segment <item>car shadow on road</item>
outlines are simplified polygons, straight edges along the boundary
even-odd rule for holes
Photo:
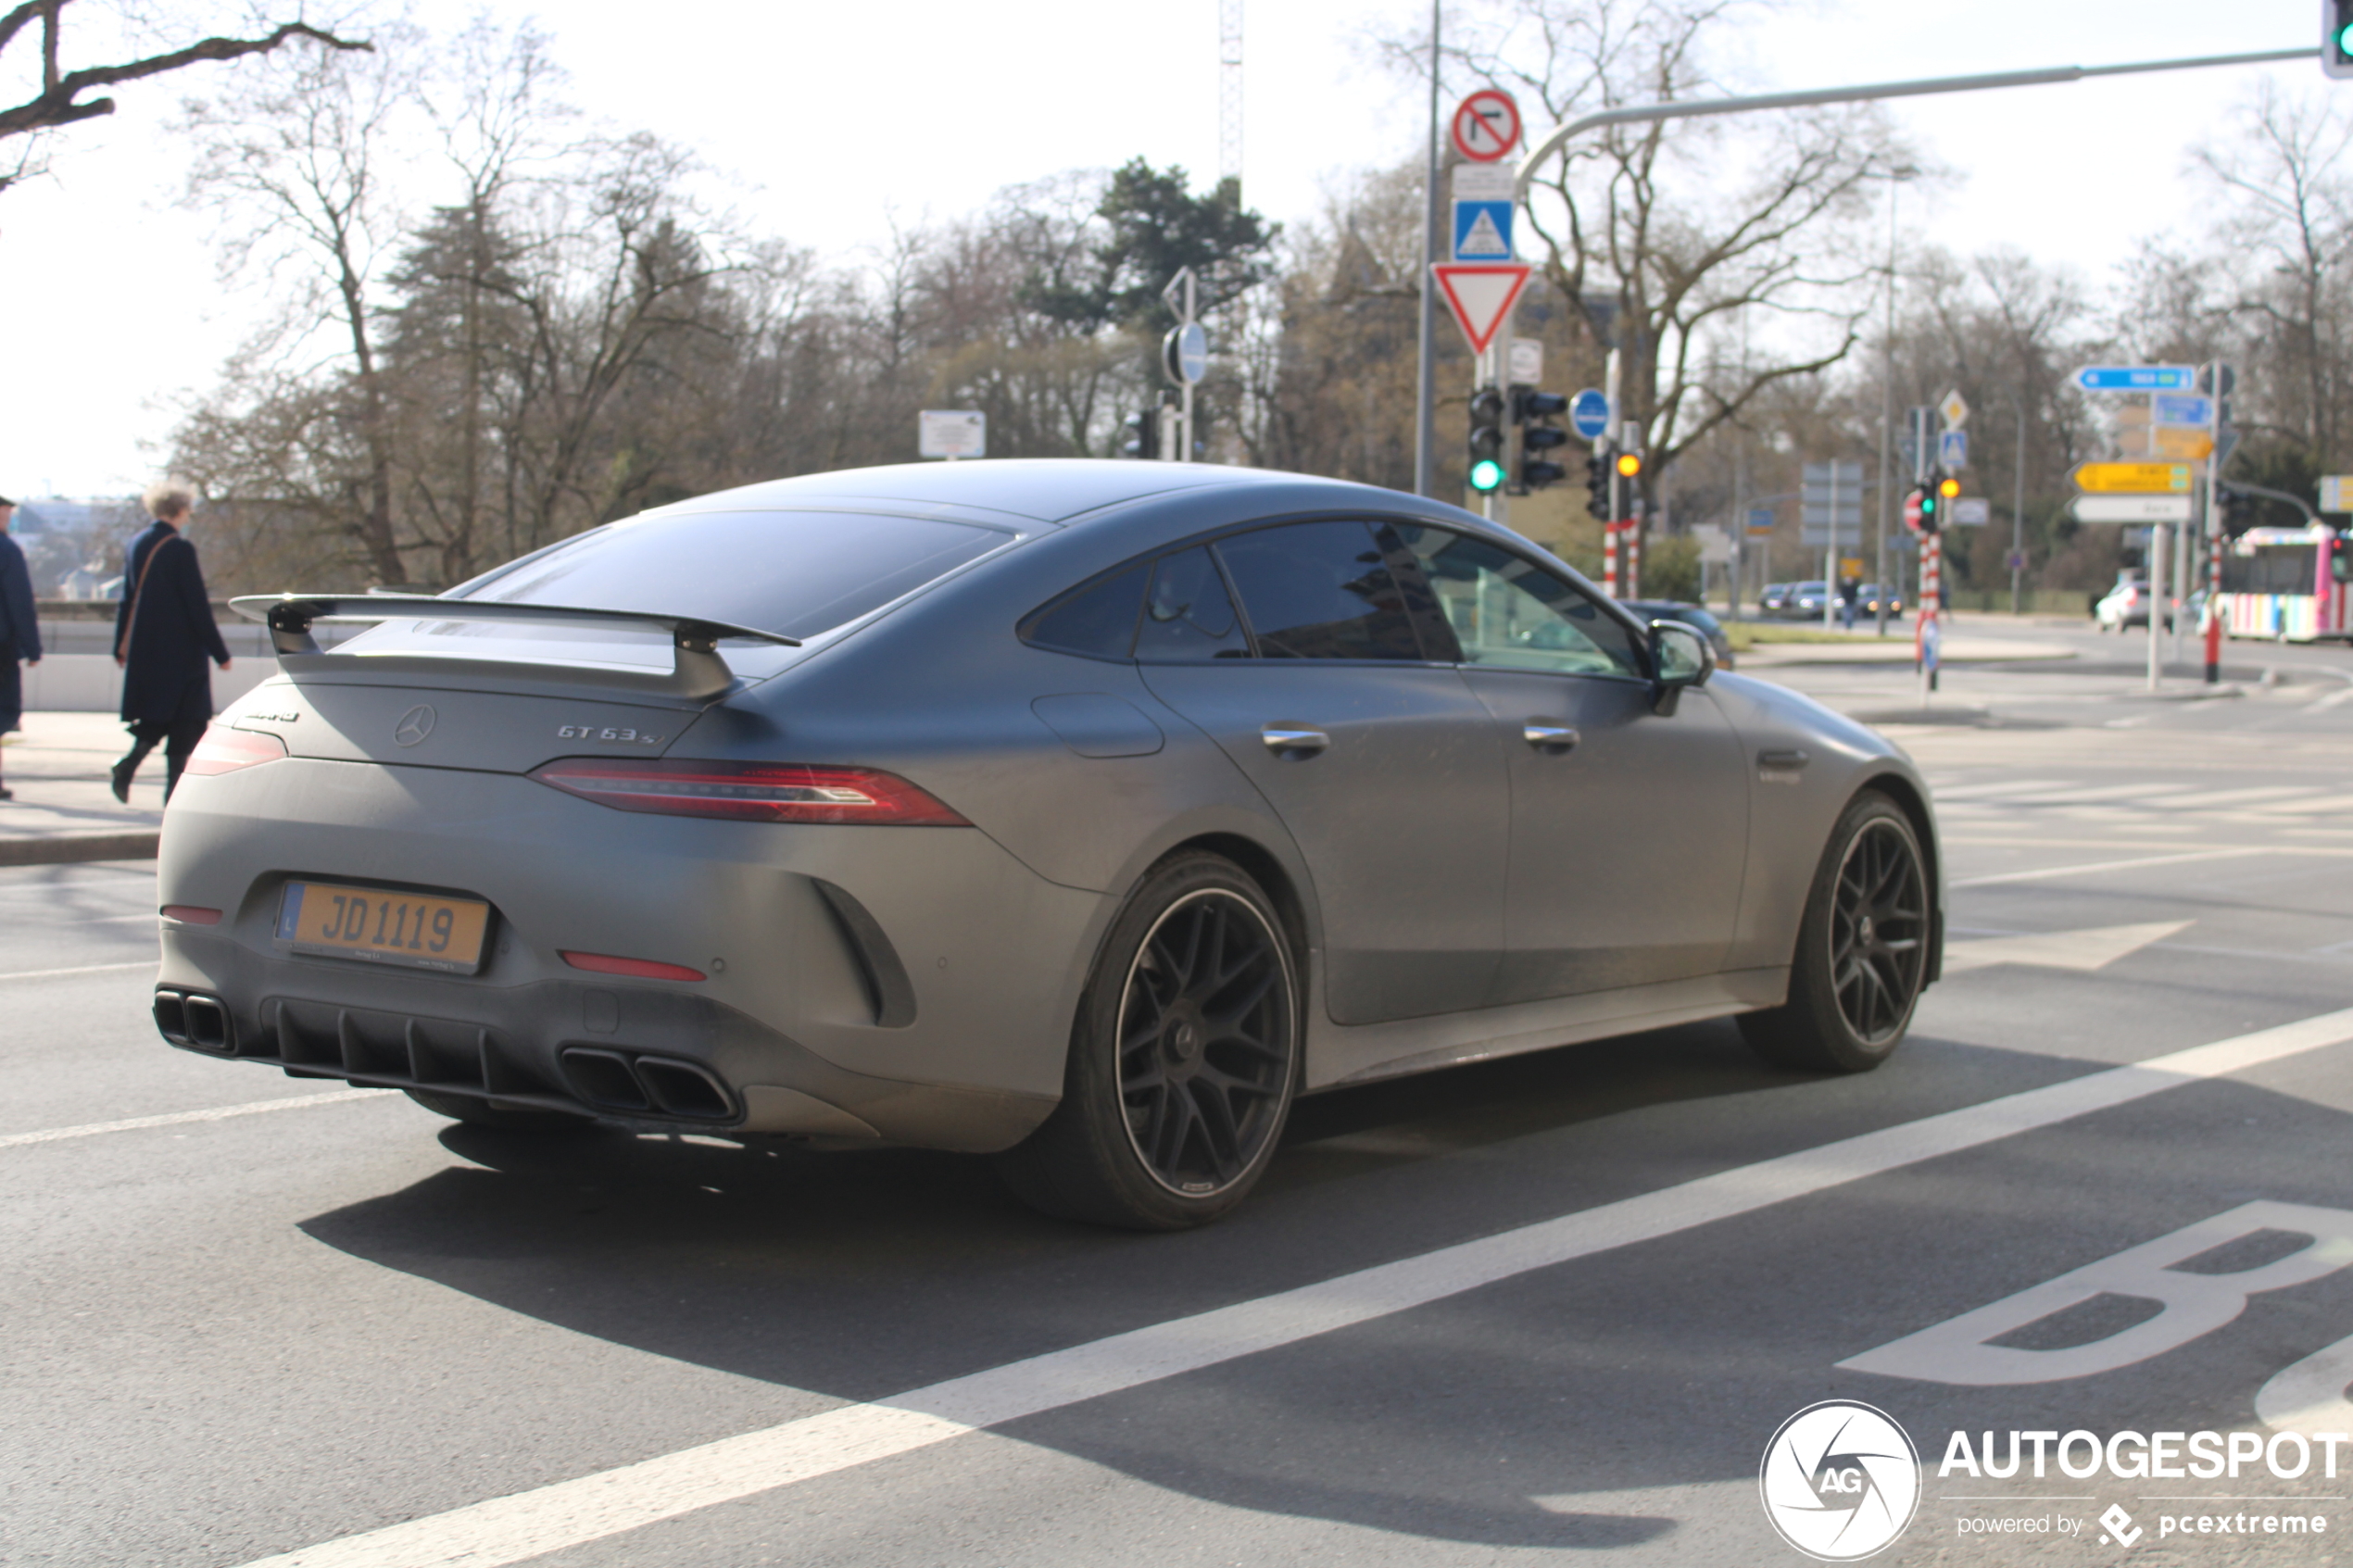
[[[1534,1222],[2080,1069],[2077,1065],[1952,1046],[1911,1050],[1869,1079],[1812,1080],[1762,1067],[1724,1023],[1674,1029],[1317,1096],[1303,1102],[1267,1183],[1222,1224],[1172,1236],[1107,1232],[1041,1218],[1009,1198],[984,1160],[911,1150],[827,1154],[598,1131],[531,1135],[455,1124],[439,1135],[457,1162],[404,1189],[318,1216],[302,1228],[325,1245],[585,1336],[781,1386],[864,1401]],[[1283,1428],[1288,1404],[1265,1409],[1234,1364],[1179,1378],[1153,1398],[1209,1399],[1162,1441],[1087,1407],[1029,1418],[1010,1434],[1231,1505],[1482,1545],[1604,1549],[1637,1544],[1674,1527],[1665,1517],[1559,1512],[1532,1498],[1579,1488],[1555,1467],[1497,1463],[1480,1403],[1512,1370],[1453,1355],[1467,1384],[1434,1383],[1405,1430],[1379,1434],[1318,1409],[1304,1446],[1247,1466],[1217,1465],[1183,1435],[1239,1420],[1256,1424],[1250,1449]],[[1401,1364],[1451,1356],[1447,1347],[1407,1343],[1360,1364],[1361,1344],[1406,1331],[1393,1323],[1356,1330],[1314,1350],[1330,1385],[1362,1384],[1369,1424],[1392,1423]],[[1713,1456],[1640,1464],[1645,1485],[1722,1478]]]

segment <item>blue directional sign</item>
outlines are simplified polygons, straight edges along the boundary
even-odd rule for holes
[[[1968,434],[1964,430],[1946,430],[1940,433],[1938,445],[1938,466],[1949,470],[1957,470],[1968,467]]]
[[[2194,392],[2196,373],[2192,367],[2171,366],[2089,366],[2077,370],[2072,379],[2075,385],[2085,391],[2127,392]]]
[[[1597,440],[1609,430],[1611,423],[1611,409],[1608,398],[1599,390],[1588,389],[1577,394],[1570,405],[1569,415],[1572,426],[1578,435],[1588,441]]]
[[[1747,514],[1746,532],[1749,536],[1769,536],[1775,531],[1776,514],[1771,508],[1751,508]]]
[[[1457,200],[1453,201],[1453,251],[1455,261],[1512,260],[1515,203],[1509,200]]]
[[[2212,423],[2213,401],[2208,396],[2164,394],[2152,398],[2153,422],[2159,425],[2204,428]]]

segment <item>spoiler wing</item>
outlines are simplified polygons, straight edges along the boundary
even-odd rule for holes
[[[736,678],[715,646],[722,638],[749,638],[789,647],[802,646],[799,639],[700,617],[654,612],[449,598],[425,595],[289,595],[240,596],[230,601],[237,614],[267,625],[282,668],[291,672],[333,668],[325,661],[366,657],[326,653],[309,633],[316,621],[378,622],[399,620],[588,625],[619,623],[668,631],[674,644],[673,670],[664,677],[636,677],[599,672],[598,684],[647,684],[668,695],[695,698],[715,696],[731,688]],[[508,670],[522,660],[476,660],[434,658],[425,661],[439,669],[453,664],[487,664]]]

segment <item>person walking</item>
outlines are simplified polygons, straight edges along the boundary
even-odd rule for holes
[[[130,784],[139,766],[158,742],[167,746],[167,802],[214,712],[207,659],[227,671],[233,662],[212,614],[194,546],[183,534],[195,504],[194,492],[184,484],[168,481],[150,487],[144,499],[154,522],[132,543],[126,559],[126,596],[120,602],[115,633],[115,660],[125,671],[120,715],[131,730],[133,746],[112,769],[111,790],[118,801],[128,803]]]
[[[15,502],[0,495],[0,738],[21,728],[21,665],[38,665],[42,656],[30,571],[21,549],[10,536]],[[0,776],[0,802],[14,798]]]

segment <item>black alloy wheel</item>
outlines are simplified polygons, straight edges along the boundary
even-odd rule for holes
[[[1929,877],[1918,835],[1908,817],[1886,797],[1868,790],[1850,803],[1833,830],[1812,885],[1793,953],[1788,997],[1783,1006],[1742,1015],[1737,1022],[1745,1038],[1761,1056],[1777,1065],[1812,1071],[1863,1072],[1883,1062],[1902,1040],[1926,981],[1931,930]]]
[[[1290,1109],[1299,1071],[1300,999],[1291,945],[1270,901],[1246,872],[1219,856],[1186,851],[1149,872],[1113,923],[1079,1007],[1063,1099],[1044,1124],[1000,1162],[1010,1185],[1031,1205],[1061,1216],[1149,1231],[1187,1228],[1218,1218],[1241,1201],[1271,1160]]]
[[[1928,906],[1923,870],[1909,827],[1881,817],[1866,822],[1850,841],[1837,877],[1831,917],[1831,968],[1839,1009],[1849,1031],[1867,1047],[1891,1046],[1908,1021],[1927,955]]]
[[[1194,1198],[1214,1195],[1242,1179],[1267,1147],[1288,1104],[1293,1028],[1288,953],[1260,910],[1231,891],[1211,888],[1191,893],[1165,909],[1147,935],[1130,968],[1119,1016],[1117,1055],[1119,1091],[1132,1148],[1155,1179],[1174,1193]]]

